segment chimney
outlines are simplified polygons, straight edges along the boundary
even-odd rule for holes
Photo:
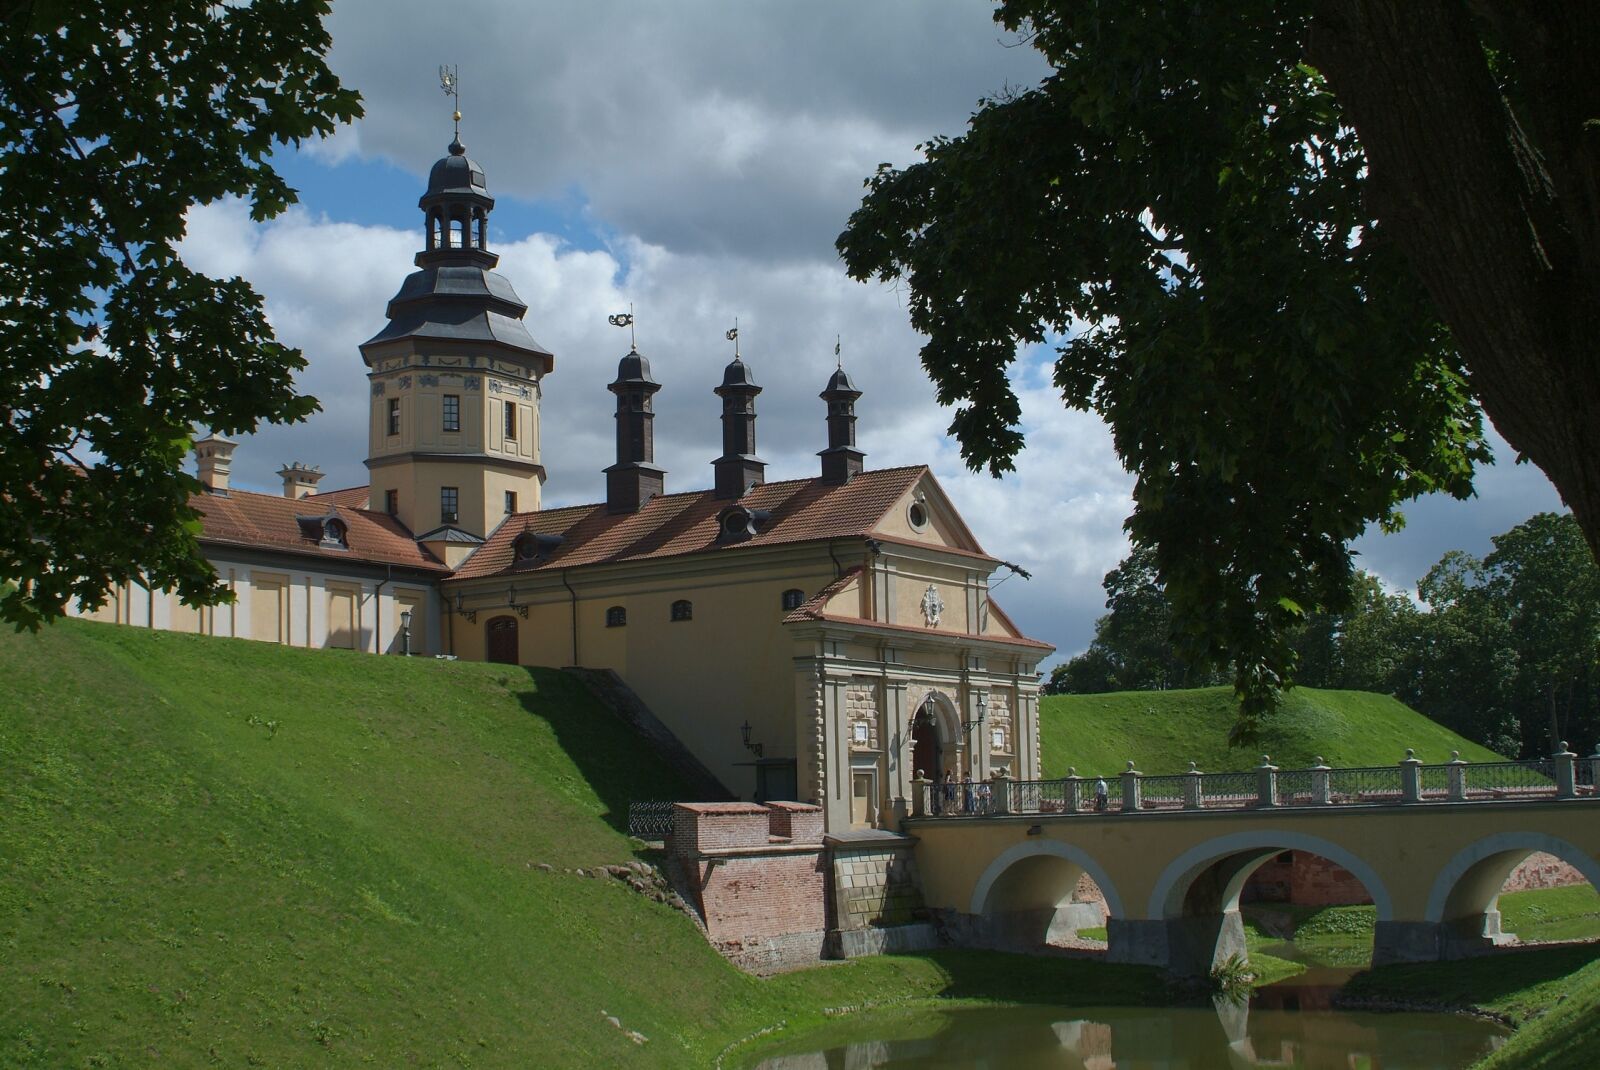
[[[316,484],[324,477],[324,473],[318,468],[306,465],[301,462],[293,462],[280,469],[277,474],[283,479],[283,497],[298,499],[316,493]]]
[[[207,493],[227,496],[229,491],[229,479],[232,456],[238,444],[211,434],[194,444],[197,463],[197,474]]]
[[[841,365],[834,373],[820,397],[827,402],[828,448],[818,453],[821,458],[821,475],[824,482],[836,484],[846,483],[864,470],[864,453],[856,448],[854,403],[863,394],[853,386]]]
[[[653,395],[662,388],[651,377],[648,361],[633,348],[620,361],[616,380],[607,386],[616,396],[616,463],[605,469],[608,513],[615,514],[636,512],[653,497],[662,494],[664,489],[664,470],[653,463]]]
[[[754,383],[747,365],[737,356],[726,368],[722,384],[713,391],[723,400],[723,455],[714,461],[714,494],[716,498],[741,498],[751,487],[764,481],[764,463],[755,454],[755,418],[754,399],[763,389]]]

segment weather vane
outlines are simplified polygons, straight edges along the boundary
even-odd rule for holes
[[[455,124],[455,137],[459,141],[459,123],[462,117],[459,107],[460,98],[459,87],[458,66],[450,66],[440,65],[439,70],[439,77],[442,90],[447,96],[455,98],[456,104],[453,114],[453,120]]]
[[[630,349],[636,352],[636,339],[634,327],[633,305],[630,301],[628,312],[608,316],[608,322],[612,325],[618,327],[627,326],[630,330]]]
[[[836,335],[835,355],[836,357],[836,368],[842,370],[841,343],[841,335]]]
[[[725,336],[728,340],[734,342],[735,348],[735,361],[740,361],[738,320],[736,316],[734,327],[726,331]]]

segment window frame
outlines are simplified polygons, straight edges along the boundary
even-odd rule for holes
[[[394,516],[398,516],[399,506],[399,490],[393,488],[386,490],[385,503],[385,511],[387,515]]]
[[[669,619],[671,623],[693,621],[693,602],[687,599],[679,599],[672,602],[669,611]]]
[[[503,404],[503,437],[508,441],[518,441],[517,428],[518,422],[517,405],[513,402],[508,401]]]
[[[803,589],[792,588],[783,591],[780,600],[780,604],[784,612],[792,612],[804,605],[807,600]]]
[[[518,512],[518,496],[516,491],[512,490],[506,490],[503,492],[504,498],[504,513],[507,515],[512,515]]]
[[[441,414],[442,432],[457,433],[461,432],[461,418],[460,395],[452,394],[444,394],[441,399],[442,403]]]
[[[391,397],[388,401],[387,420],[387,433],[389,437],[398,437],[401,432],[401,418],[400,399]]]
[[[607,608],[605,612],[605,628],[625,627],[627,623],[627,614],[626,607],[619,605],[614,605]]]
[[[440,486],[440,515],[442,524],[451,524],[459,522],[460,510],[460,491],[458,486]],[[454,508],[445,508],[447,500]]]

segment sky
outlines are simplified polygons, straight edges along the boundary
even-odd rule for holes
[[[1064,658],[1086,647],[1105,602],[1100,580],[1125,555],[1131,484],[1098,417],[1065,409],[1050,382],[1051,350],[1035,346],[1013,366],[1028,446],[1002,480],[966,471],[923,371],[901,291],[847,279],[833,245],[879,162],[908,165],[931,136],[959,134],[980,99],[1036,83],[1047,71],[1039,54],[992,22],[990,4],[952,0],[816,0],[812,3],[590,0],[582,5],[489,0],[447,5],[428,0],[339,0],[330,18],[332,69],[363,95],[366,117],[325,140],[280,153],[275,163],[301,193],[299,206],[259,225],[237,201],[194,208],[183,256],[197,270],[247,278],[262,295],[279,340],[302,349],[310,364],[299,381],[323,406],[306,424],[267,428],[242,440],[233,465],[236,486],[277,494],[277,469],[290,460],[320,465],[326,489],[365,484],[366,388],[358,344],[375,334],[424,237],[418,203],[428,170],[450,142],[452,101],[439,89],[438,66],[459,68],[461,136],[498,202],[490,218],[490,250],[525,303],[530,334],[557,355],[542,406],[546,506],[599,501],[613,445],[609,383],[629,341],[606,317],[634,306],[639,347],[661,383],[654,433],[669,492],[706,488],[720,447],[719,400],[711,393],[733,351],[723,334],[738,318],[742,353],[758,381],[758,449],[771,480],[815,475],[826,436],[821,391],[834,365],[834,344],[860,390],[858,440],[870,467],[929,463],[989,553],[1027,568],[1033,578],[996,576],[996,597],[1028,634],[1055,644]],[[1487,553],[1490,537],[1560,502],[1546,478],[1495,440],[1501,463],[1480,475],[1476,500],[1412,502],[1404,532],[1358,539],[1358,563],[1405,591],[1449,548]]]

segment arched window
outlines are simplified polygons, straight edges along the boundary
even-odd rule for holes
[[[467,220],[463,217],[457,217],[451,221],[451,246],[459,248],[465,248],[469,245],[468,225]]]
[[[347,526],[343,520],[336,518],[330,518],[325,521],[323,536],[321,544],[326,547],[344,549],[348,548]]]
[[[626,625],[626,608],[621,606],[613,606],[606,609],[605,620],[606,627],[622,627]]]
[[[486,249],[486,213],[480,210],[475,213],[475,217],[477,226],[476,231],[476,244],[479,249]]]
[[[794,611],[804,604],[806,597],[803,591],[799,589],[788,589],[783,592],[781,598],[782,610],[787,611]]]
[[[670,618],[672,622],[689,621],[693,619],[693,606],[689,600],[676,600],[671,605]]]

